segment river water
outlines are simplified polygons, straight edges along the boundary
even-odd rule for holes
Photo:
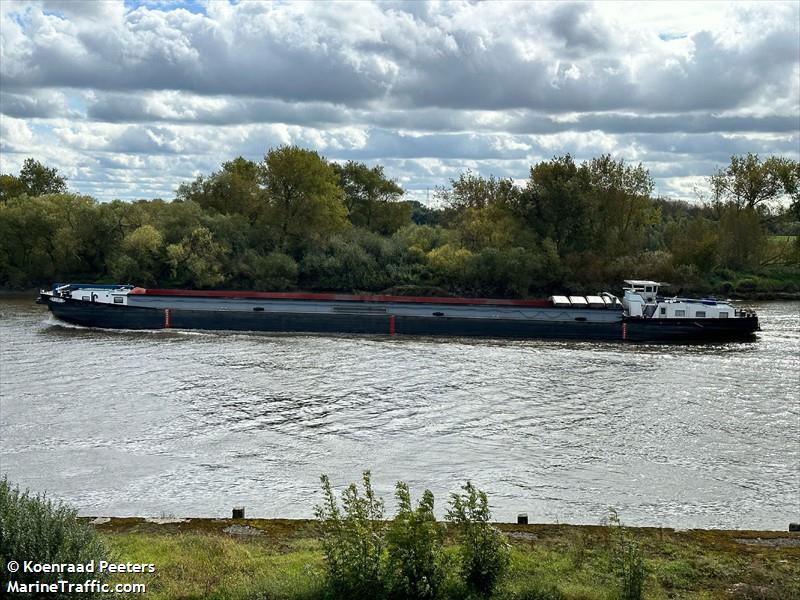
[[[447,496],[469,478],[488,492],[496,520],[514,520],[518,512],[527,512],[531,522],[598,523],[613,506],[627,523],[652,526],[782,529],[800,517],[800,301],[756,304],[764,330],[754,343],[694,346],[654,346],[588,342],[517,341],[173,332],[120,332],[85,329],[60,324],[28,298],[1,298],[0,303],[0,469],[14,483],[71,503],[84,515],[225,516],[239,504],[253,517],[310,517],[319,498],[319,474],[328,473],[336,486],[357,480],[364,469],[371,469],[376,489],[390,501],[396,480],[408,481],[415,496],[428,487],[436,496],[438,514],[443,514]]]

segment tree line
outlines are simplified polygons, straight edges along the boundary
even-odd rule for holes
[[[526,183],[466,172],[435,191],[435,207],[404,199],[404,190],[379,167],[353,161],[342,164],[327,160],[314,151],[288,145],[269,150],[260,162],[239,157],[222,164],[219,170],[178,186],[174,200],[104,201],[69,192],[64,176],[30,157],[17,175],[0,174],[0,287],[23,288],[70,280],[131,283],[143,286],[441,294],[523,297],[558,292],[586,293],[618,287],[623,278],[650,278],[671,282],[676,290],[742,295],[800,292],[800,163],[782,157],[733,156],[729,164],[708,176],[708,194],[695,204],[654,196],[654,181],[646,168],[605,155],[579,163],[568,154],[532,165]]]

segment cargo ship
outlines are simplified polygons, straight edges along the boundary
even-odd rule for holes
[[[736,308],[728,301],[660,296],[658,291],[665,285],[654,281],[626,280],[622,299],[608,292],[585,296],[553,296],[541,300],[308,293],[152,289],[124,285],[82,284],[76,283],[56,284],[49,290],[41,290],[38,302],[45,305],[60,320],[88,327],[139,330],[169,329],[401,335],[506,338],[545,338],[583,340],[617,340],[635,342],[696,342],[752,339],[759,327],[757,314],[750,310]]]

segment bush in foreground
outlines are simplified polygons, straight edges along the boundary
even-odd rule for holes
[[[391,524],[387,536],[388,572],[392,596],[396,598],[419,600],[436,598],[443,579],[442,554],[442,530],[434,515],[434,496],[429,490],[425,491],[415,510],[412,506],[408,485],[399,481],[396,485],[396,495],[398,502],[398,512]]]
[[[21,568],[17,573],[7,572],[8,561],[32,561],[36,563],[60,563],[83,564],[94,561],[96,568],[100,560],[108,560],[106,549],[98,536],[90,526],[79,521],[75,510],[60,503],[56,503],[40,495],[33,496],[10,485],[5,476],[0,482],[0,573],[4,582],[11,580],[26,584],[37,582],[54,583],[62,580],[81,584],[88,579],[103,580],[103,575],[98,573],[24,573]],[[67,598],[73,596],[66,594],[47,594],[47,598]],[[91,597],[91,594],[81,594],[82,597]]]
[[[491,596],[507,568],[509,561],[509,546],[501,532],[490,523],[491,514],[486,493],[476,488],[468,481],[463,487],[464,494],[452,494],[447,519],[458,527],[460,535],[462,575],[466,584],[472,592],[481,596]]]
[[[324,501],[314,510],[320,525],[320,537],[327,571],[328,591],[333,598],[359,598],[405,600],[433,600],[437,598],[463,598],[467,594],[484,597],[491,596],[506,570],[509,559],[509,547],[502,533],[489,523],[490,516],[487,495],[468,482],[463,488],[465,495],[453,494],[447,516],[458,531],[460,544],[456,553],[443,550],[443,527],[435,519],[433,494],[427,489],[414,509],[407,484],[399,481],[396,486],[398,513],[388,525],[382,520],[384,503],[372,490],[369,471],[363,473],[363,494],[354,483],[344,490],[340,507],[327,476],[321,476]]]
[[[363,494],[360,494],[356,485],[352,484],[342,493],[342,507],[340,507],[327,476],[321,476],[324,498],[324,502],[316,507],[315,512],[320,524],[320,536],[328,572],[328,579],[331,591],[338,598],[380,598],[385,596],[386,586],[383,558],[386,525],[383,520],[384,501],[376,497],[371,485],[370,473],[366,470],[363,474]]]
[[[617,575],[619,584],[618,597],[622,600],[642,600],[644,584],[647,574],[643,553],[639,544],[626,527],[622,526],[617,510],[611,509],[609,513],[610,538],[611,542],[610,555],[612,571]]]

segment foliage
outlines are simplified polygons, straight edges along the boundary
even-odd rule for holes
[[[800,163],[786,158],[773,156],[763,161],[755,154],[749,153],[745,156],[732,156],[728,166],[719,170],[709,178],[714,202],[721,204],[731,204],[738,208],[755,209],[761,205],[780,199],[783,195],[798,201],[800,189]]]
[[[283,291],[294,288],[297,283],[299,269],[295,260],[289,255],[278,252],[273,252],[264,256],[248,250],[242,260],[242,269],[252,282],[252,286],[258,289],[266,289],[276,291]]]
[[[349,161],[343,165],[333,163],[332,167],[338,176],[341,187],[344,193],[344,202],[347,208],[350,221],[353,225],[366,228],[387,235],[391,234],[409,221],[411,213],[411,206],[397,201],[403,195],[403,189],[395,182],[386,178],[381,165],[370,168],[363,163]]]
[[[233,160],[223,163],[222,169],[208,177],[200,176],[192,182],[181,184],[177,191],[176,196],[178,200],[195,202],[206,210],[213,210],[225,214],[231,214],[236,213],[244,215],[251,219],[255,219],[264,202],[263,193],[259,184],[259,165],[240,156]]]
[[[759,215],[755,209],[748,207],[741,209],[732,205],[727,205],[721,209],[721,214],[719,224],[719,254],[721,266],[737,270],[752,270],[760,266],[766,240]]]
[[[622,525],[616,510],[611,509],[608,518],[610,529],[610,554],[611,570],[617,576],[619,585],[618,596],[621,600],[639,600],[643,597],[644,585],[647,574],[642,551],[639,544],[627,528]]]
[[[197,227],[179,243],[169,245],[166,250],[168,262],[172,270],[173,277],[178,281],[196,288],[212,287],[224,280],[223,269],[223,261],[226,250],[223,245],[216,241],[211,231],[205,227]]]
[[[33,496],[10,485],[4,476],[0,481],[0,574],[4,584],[10,580],[28,584],[37,582],[54,583],[63,580],[73,583],[82,583],[89,579],[105,580],[105,574],[97,572],[91,573],[27,573],[21,568],[14,574],[6,569],[9,561],[43,563],[60,563],[83,564],[93,561],[109,560],[104,544],[92,528],[78,520],[76,511],[62,504],[55,503],[43,496]],[[47,598],[71,598],[72,594],[47,594]],[[93,597],[88,593],[83,597]]]
[[[470,481],[462,487],[463,494],[451,494],[450,506],[447,512],[447,519],[458,528],[461,556],[461,569],[464,580],[471,591],[482,596],[491,596],[509,565],[509,546],[503,534],[490,523],[491,514],[486,493],[476,488]]]
[[[531,167],[529,180],[515,208],[516,213],[532,227],[542,239],[550,239],[558,251],[563,253],[583,251],[591,247],[591,225],[594,209],[591,204],[589,171],[586,164],[578,166],[569,154],[551,161],[543,162]]]
[[[282,146],[268,151],[261,167],[261,181],[266,193],[266,206],[263,222],[273,228],[276,247],[281,250],[291,249],[312,242],[318,242],[327,234],[346,229],[346,208],[343,202],[343,195],[334,169],[316,152],[292,146]]]
[[[434,496],[429,490],[425,491],[415,510],[412,506],[410,494],[407,484],[399,481],[396,486],[396,495],[398,503],[398,511],[388,530],[387,537],[388,572],[392,597],[412,600],[435,599],[443,581],[442,531],[434,516]]]
[[[591,232],[594,250],[604,256],[612,256],[634,252],[644,245],[645,228],[658,220],[657,210],[650,199],[654,184],[647,170],[640,164],[636,166],[625,165],[623,161],[615,161],[608,154],[594,159],[588,164],[589,178],[591,185],[591,196],[595,209]]]
[[[386,594],[386,579],[383,558],[386,528],[383,519],[384,503],[373,492],[369,470],[363,473],[363,493],[353,484],[349,485],[342,494],[341,508],[326,474],[321,476],[324,499],[314,510],[319,523],[319,533],[326,565],[328,582],[334,596],[338,598],[379,598]]]
[[[36,197],[51,194],[67,194],[66,178],[58,174],[57,168],[48,167],[31,158],[25,160],[18,176],[4,174],[0,176],[0,203],[12,198],[25,195],[32,197]]]
[[[258,162],[239,157],[222,164],[218,170],[181,185],[174,201],[98,202],[91,198],[65,192],[65,183],[55,169],[28,158],[20,175],[0,175],[0,287],[19,288],[72,280],[134,283],[140,285],[368,292],[407,287],[476,296],[511,296],[548,295],[556,292],[589,293],[616,287],[622,277],[645,276],[667,280],[690,293],[726,293],[737,290],[736,281],[750,277],[756,287],[741,286],[741,294],[795,293],[800,255],[800,200],[797,182],[798,163],[783,158],[733,157],[729,167],[708,179],[715,201],[695,204],[651,197],[653,183],[646,169],[604,156],[577,164],[569,154],[532,165],[527,183],[520,187],[510,180],[466,172],[436,192],[441,208],[403,200],[403,190],[378,167],[351,161],[339,166],[313,152],[290,145],[272,149]],[[721,268],[732,273],[723,278],[716,274]]]
[[[450,179],[450,188],[439,188],[436,193],[437,197],[446,205],[457,212],[469,209],[481,209],[495,205],[502,205],[509,206],[513,205],[519,192],[511,179],[507,178],[498,179],[493,176],[485,178],[468,170],[456,179]]]

